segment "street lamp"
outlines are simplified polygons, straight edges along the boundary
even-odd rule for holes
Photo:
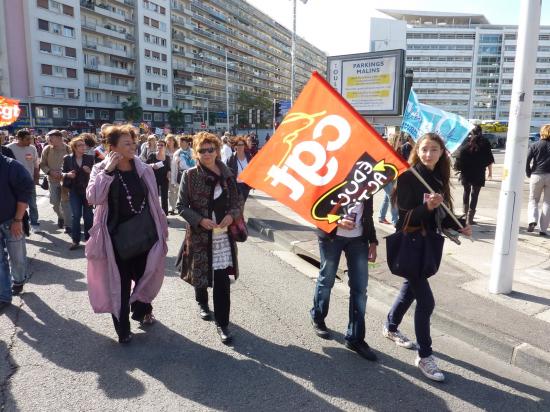
[[[228,53],[226,48],[225,51],[225,65],[226,85],[226,114],[227,126],[226,131],[228,132],[230,131],[229,114],[229,91],[228,70]]]
[[[207,128],[211,127],[210,126],[209,121],[209,99],[205,97],[196,96],[195,94],[195,98],[197,99],[201,99],[206,101],[206,120]]]
[[[290,95],[291,105],[294,103],[295,93],[295,65],[296,43],[296,0],[292,0],[293,8],[293,29],[292,33],[291,52],[291,91]],[[300,0],[306,5],[308,0]]]

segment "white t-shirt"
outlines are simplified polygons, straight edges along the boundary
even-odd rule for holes
[[[242,160],[238,159],[238,157],[236,158],[237,162],[237,176],[241,176],[240,175],[245,168],[247,167],[248,163],[248,161],[246,157]],[[242,183],[243,181],[237,177],[237,181],[238,183]]]
[[[227,144],[223,144],[222,148],[221,149],[221,159],[223,163],[227,164],[227,162],[233,153],[231,147]]]
[[[34,178],[34,169],[38,168],[39,162],[37,151],[35,146],[31,144],[31,145],[23,147],[14,142],[6,146],[11,149],[17,161],[19,161],[25,168],[29,172],[30,176]]]
[[[362,220],[362,216],[364,208],[362,202],[354,202],[356,203],[351,203],[345,207],[345,215],[350,216],[355,218],[355,228],[351,230],[346,229],[338,227],[335,235],[349,238],[362,236],[363,231]]]

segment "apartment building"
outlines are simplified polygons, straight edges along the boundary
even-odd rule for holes
[[[378,10],[394,19],[371,19],[370,46],[371,51],[395,48],[406,48],[406,66],[414,71],[413,86],[421,102],[455,113],[470,119],[508,121],[516,50],[517,26],[490,24],[484,15],[475,14],[388,10]],[[550,27],[542,26],[539,35],[533,110],[531,125],[537,127],[550,121]]]
[[[27,0],[0,0],[0,18],[5,20],[0,28],[0,90],[7,96],[20,99],[22,114],[14,128],[31,126],[40,129],[71,127],[75,130],[95,130],[101,123],[125,120],[121,105],[131,97],[135,98],[143,109],[143,120],[156,127],[167,127],[168,111],[177,107],[185,114],[185,129],[189,130],[209,118],[211,127],[226,123],[226,66],[228,80],[230,121],[234,123],[238,96],[241,90],[279,100],[289,99],[291,32],[243,0]],[[297,44],[296,75],[297,91],[301,89],[313,70],[325,72],[326,54],[298,37]]]

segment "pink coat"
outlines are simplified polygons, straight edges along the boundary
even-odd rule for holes
[[[87,277],[89,298],[94,312],[99,313],[109,313],[119,316],[121,303],[121,287],[120,276],[107,226],[108,212],[108,196],[110,185],[115,177],[104,172],[106,160],[93,166],[86,192],[88,202],[96,206],[94,216],[94,224],[89,233],[90,237],[86,244],[85,253],[87,260]],[[136,155],[134,162],[136,170],[148,189],[148,201],[151,213],[157,228],[159,240],[152,248],[148,255],[145,271],[138,285],[133,291],[130,302],[138,300],[145,303],[151,303],[160,290],[165,274],[165,259],[167,252],[168,227],[166,217],[159,202],[157,185],[152,167],[142,162]]]

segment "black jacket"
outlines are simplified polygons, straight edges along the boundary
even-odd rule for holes
[[[456,157],[455,165],[455,169],[460,172],[460,179],[463,184],[470,184],[474,186],[485,186],[485,177],[486,167],[494,163],[494,157],[492,153],[489,141],[482,136],[479,140],[479,150],[473,151],[467,143],[460,148]]]
[[[95,163],[94,156],[84,154],[82,160],[82,165],[78,167],[74,154],[64,156],[63,161],[62,172],[67,173],[72,171],[76,171],[76,176],[72,179],[65,177],[63,179],[63,186],[79,193],[85,193],[90,177],[90,173],[84,172],[83,167],[87,165],[91,171]]]
[[[362,238],[370,243],[379,244],[376,235],[376,231],[373,220],[373,199],[371,196],[369,199],[363,202],[363,212],[361,221],[363,228]],[[321,230],[317,230],[317,234],[320,239],[331,239],[335,237],[337,232],[337,227],[332,232],[328,233]]]
[[[397,179],[397,204],[399,211],[399,218],[396,226],[396,230],[401,230],[407,213],[412,210],[409,226],[419,226],[423,225],[427,229],[436,230],[437,226],[435,218],[435,211],[429,211],[424,201],[424,194],[429,194],[428,190],[409,169]],[[414,167],[436,193],[442,193],[443,184],[442,179],[438,172],[429,170],[421,163],[417,163]],[[446,216],[442,222],[442,228],[449,228],[458,230],[458,225],[450,216]]]
[[[227,162],[227,165],[232,172],[236,179],[238,176],[238,161],[237,154],[233,153]],[[247,164],[249,164],[252,158],[251,154],[247,151],[245,151],[245,156],[247,160]]]
[[[526,166],[526,174],[528,178],[532,174],[545,174],[550,173],[550,140],[542,139],[534,144],[529,148]]]

